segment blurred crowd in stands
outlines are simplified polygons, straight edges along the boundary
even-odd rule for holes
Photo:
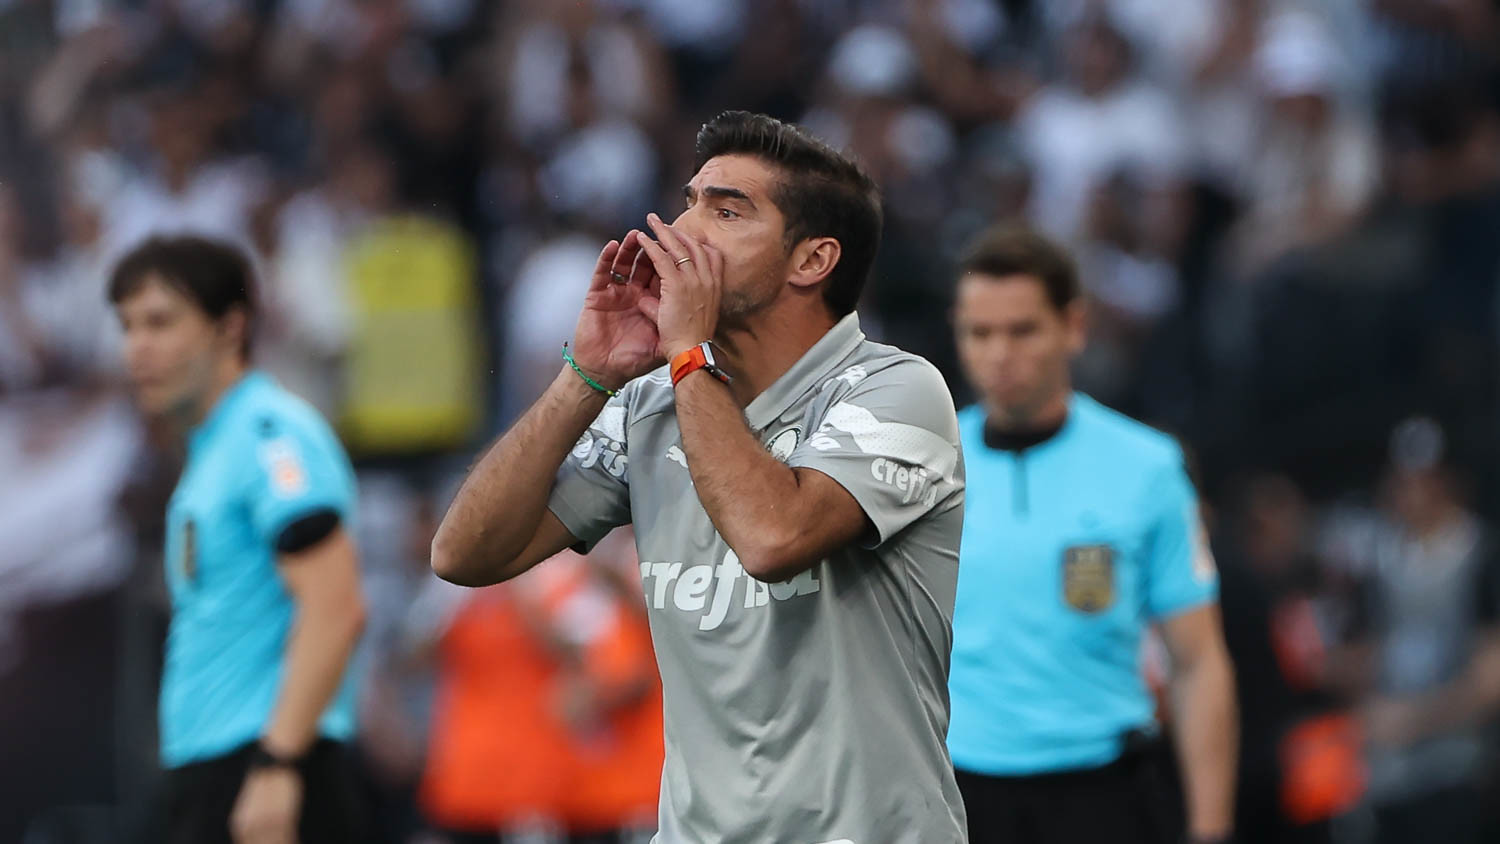
[[[361,470],[361,545],[371,605],[360,747],[388,841],[557,840],[561,835],[652,827],[660,758],[659,699],[629,537],[491,591],[448,589],[426,567],[429,538],[468,460],[554,377],[600,244],[680,205],[697,125],[727,107],[770,112],[857,154],[885,190],[886,235],[860,311],[866,333],[933,359],[963,404],[948,320],[956,251],[992,220],[1024,218],[1074,249],[1091,297],[1091,345],[1076,369],[1085,392],[1179,436],[1193,457],[1224,579],[1224,609],[1244,716],[1240,841],[1498,841],[1500,696],[1500,283],[1500,2],[1476,0],[0,0],[0,773],[0,842],[150,840],[155,694],[166,605],[160,581],[161,518],[178,459],[122,394],[117,326],[102,293],[111,261],[151,232],[193,230],[232,239],[253,254],[263,284],[256,361],[333,419]]]

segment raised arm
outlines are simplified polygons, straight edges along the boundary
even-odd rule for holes
[[[555,476],[575,444],[604,407],[608,396],[565,364],[549,388],[512,429],[495,442],[469,474],[438,529],[432,545],[432,567],[445,580],[469,586],[490,585],[513,577],[579,541],[547,507]],[[639,249],[639,234],[633,231],[622,243],[610,240],[599,257],[574,337],[573,354],[578,367],[596,383],[613,391],[658,364],[656,327],[638,308],[651,280],[650,263],[634,261]]]

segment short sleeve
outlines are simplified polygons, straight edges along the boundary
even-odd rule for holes
[[[1149,615],[1154,618],[1170,616],[1216,600],[1218,595],[1218,573],[1201,517],[1196,493],[1182,465],[1178,462],[1165,470],[1153,488],[1147,504],[1153,514],[1148,547],[1146,600]]]
[[[249,498],[252,525],[258,539],[275,548],[282,532],[298,520],[317,513],[332,510],[342,519],[349,519],[354,503],[352,473],[346,456],[331,431],[293,420],[268,418],[260,421],[256,439]]]
[[[814,433],[794,450],[787,465],[819,471],[839,483],[858,503],[878,533],[872,547],[884,543],[922,517],[962,495],[963,473],[953,401],[939,373],[927,363],[915,359],[901,362],[864,377],[860,366],[847,370],[840,380],[856,380],[851,390],[831,404]]]
[[[579,440],[557,471],[547,507],[581,544],[585,552],[616,527],[630,523],[627,438],[628,393],[611,399]]]

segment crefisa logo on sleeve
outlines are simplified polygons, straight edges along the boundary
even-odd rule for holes
[[[625,408],[607,406],[590,429],[585,431],[572,450],[571,454],[581,468],[588,469],[598,465],[616,478],[625,478],[628,462],[628,458],[625,452]]]

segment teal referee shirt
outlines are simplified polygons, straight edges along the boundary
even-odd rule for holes
[[[1217,575],[1201,529],[1197,501],[1178,445],[1169,437],[1106,408],[1082,394],[1072,396],[1065,425],[1053,436],[1018,452],[985,445],[983,408],[971,406],[958,415],[967,471],[967,497],[954,622],[949,748],[956,767],[989,776],[1022,776],[1102,766],[1120,757],[1126,732],[1152,725],[1154,706],[1140,666],[1142,636],[1149,623],[1211,603],[1217,599]]]
[[[267,724],[281,684],[285,647],[295,607],[277,572],[276,543],[284,530],[303,518],[332,510],[349,531],[356,498],[354,475],[347,456],[329,426],[314,409],[278,386],[269,376],[253,371],[229,389],[189,437],[187,460],[168,508],[165,566],[172,606],[159,708],[162,763],[170,768],[222,755],[258,738]],[[352,669],[319,723],[319,736],[347,740],[354,730],[354,681]]]

